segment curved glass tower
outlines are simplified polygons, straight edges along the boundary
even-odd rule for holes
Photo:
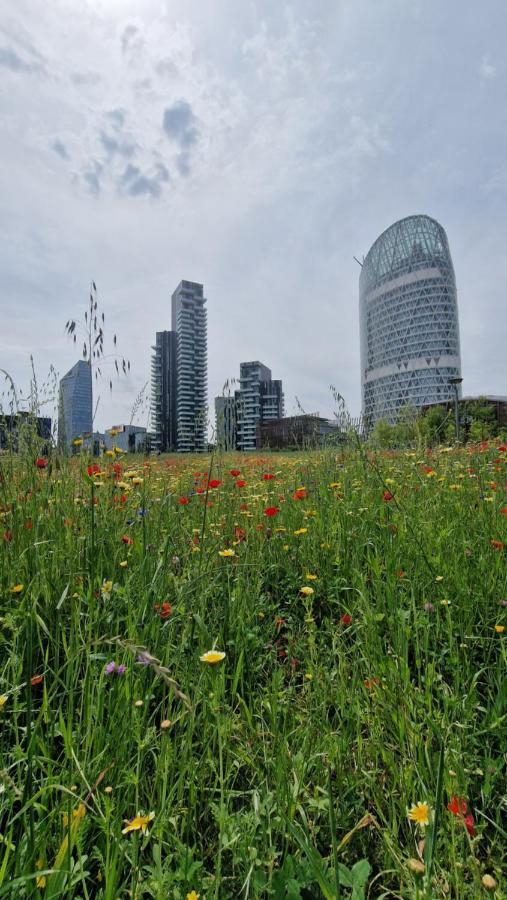
[[[360,277],[360,327],[363,418],[368,429],[380,418],[395,423],[401,406],[410,403],[416,407],[450,400],[455,394],[449,378],[461,376],[460,345],[455,277],[446,234],[439,223],[424,214],[401,219],[388,228],[374,243],[365,258]]]

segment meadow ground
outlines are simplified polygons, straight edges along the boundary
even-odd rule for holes
[[[125,898],[319,898],[504,897],[502,870],[505,859],[505,624],[507,600],[507,447],[482,445],[464,449],[376,455],[366,451],[147,459],[0,459],[0,897]]]

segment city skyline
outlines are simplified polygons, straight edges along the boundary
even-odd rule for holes
[[[379,9],[362,0],[340,4],[294,2],[279,8],[260,1],[241,11],[226,1],[211,15],[191,3],[84,1],[79,10],[60,0],[34,13],[27,0],[5,0],[0,25],[1,107],[5,126],[2,145],[0,274],[3,320],[0,364],[26,394],[29,388],[31,352],[40,381],[53,363],[60,377],[77,361],[65,338],[64,322],[82,308],[91,278],[96,280],[110,330],[118,334],[123,352],[132,362],[132,374],[109,390],[107,376],[101,387],[96,427],[129,420],[134,399],[150,376],[150,348],[156,331],[170,326],[164,316],[169,288],[185,274],[206,286],[209,311],[209,399],[219,394],[244,359],[269,359],[285,386],[287,415],[297,411],[296,396],[306,410],[332,415],[331,383],[345,398],[353,416],[360,412],[358,264],[377,236],[394,221],[422,212],[444,224],[452,250],[459,300],[464,394],[505,394],[504,357],[507,207],[506,134],[503,112],[506,72],[501,36],[505,25],[505,5],[495,0],[481,19],[455,0],[447,4],[388,1]]]

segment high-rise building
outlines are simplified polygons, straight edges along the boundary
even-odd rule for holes
[[[236,408],[236,401],[234,396],[217,396],[215,400],[216,440],[217,446],[224,451],[228,451],[236,449],[237,435]]]
[[[395,423],[400,407],[410,403],[418,408],[431,403],[450,400],[454,395],[450,379],[461,376],[460,344],[455,276],[446,234],[442,226],[425,214],[405,218],[392,225],[374,242],[363,263],[360,278],[360,321],[362,400],[365,425],[369,429],[379,418]]]
[[[70,448],[74,440],[92,432],[92,421],[93,417],[92,404],[92,376],[90,362],[80,359],[60,381],[59,395],[58,444],[61,449]]]
[[[177,361],[176,365],[177,377],[177,451],[182,452],[205,451],[207,443],[207,313],[205,307],[206,299],[203,294],[203,285],[187,281],[181,281],[172,296],[172,331],[177,335]]]
[[[282,382],[278,380],[272,380],[270,369],[258,361],[240,363],[240,390],[237,394],[237,446],[239,450],[251,450],[257,447],[257,424],[283,417],[283,401]]]
[[[152,392],[151,403],[153,437],[152,444],[153,449],[162,452],[173,451],[177,449],[177,337],[175,332],[171,331],[156,332],[156,342],[152,348],[153,352],[151,363],[151,388]]]

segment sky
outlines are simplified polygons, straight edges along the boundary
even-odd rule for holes
[[[129,378],[117,379],[114,368],[96,385],[96,429],[132,421],[147,426],[151,348],[157,330],[170,329],[170,296],[182,278],[204,284],[208,313],[208,403],[239,375],[239,361],[261,360],[283,381],[286,415],[299,408],[331,417],[335,408],[330,385],[343,396],[353,417],[360,413],[358,264],[378,235],[394,221],[419,212],[435,217],[446,229],[456,272],[464,395],[507,394],[507,123],[506,0],[277,0],[18,0],[1,0],[0,15],[0,368],[10,373],[21,395],[28,393],[33,364],[44,412],[51,415],[51,381],[65,374],[81,354],[64,333],[67,319],[83,317],[93,279],[105,317],[105,348],[112,348],[116,333],[118,351],[132,364]]]

